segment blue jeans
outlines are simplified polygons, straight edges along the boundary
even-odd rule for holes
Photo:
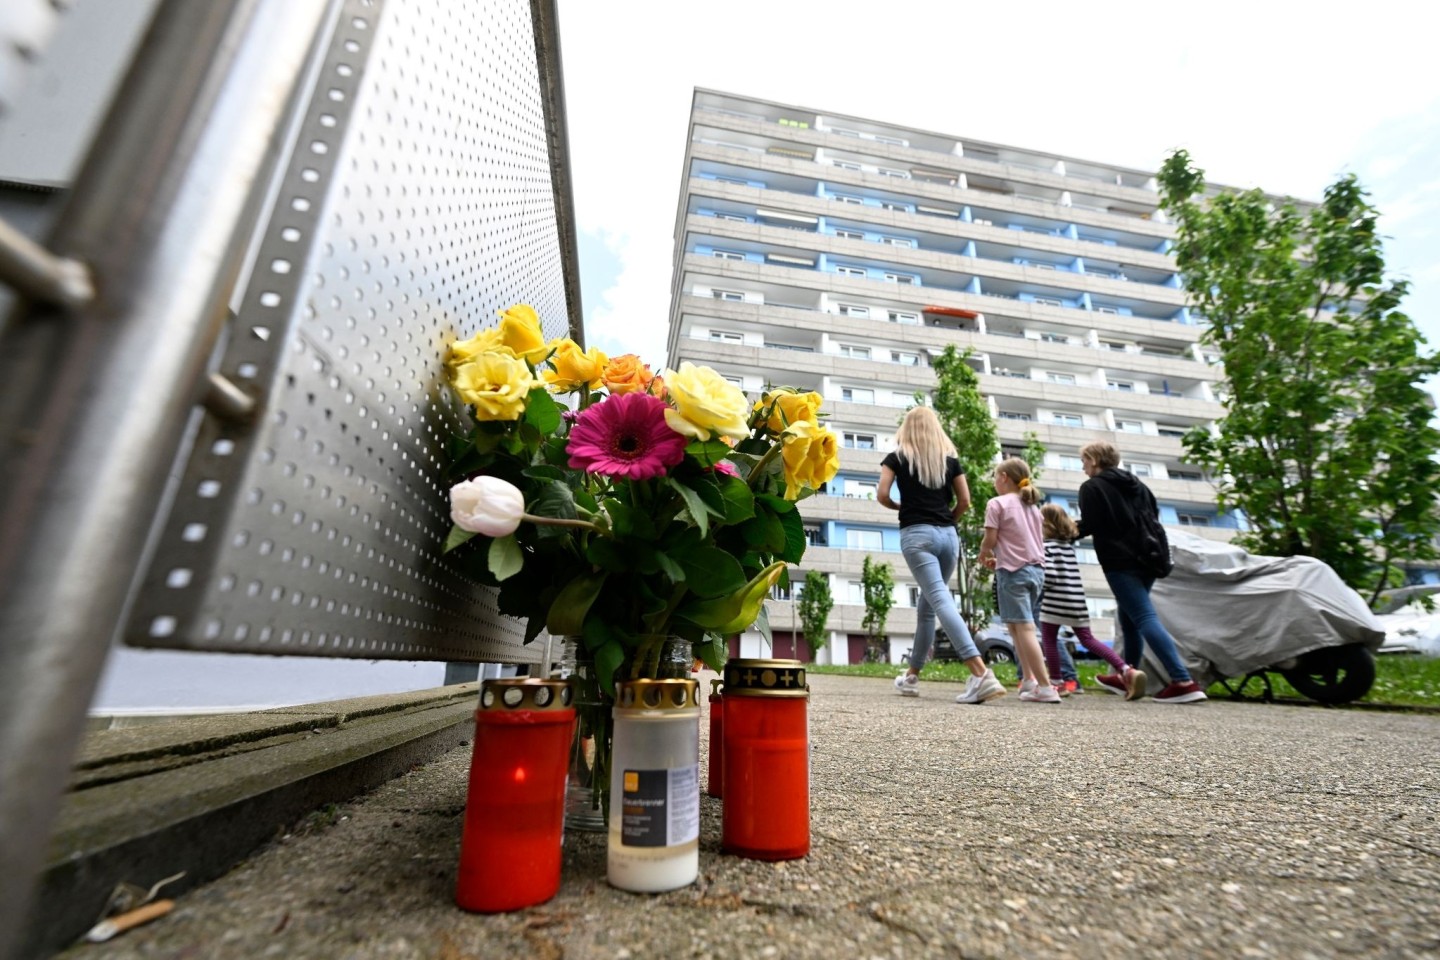
[[[916,629],[910,657],[910,666],[919,671],[929,659],[935,636],[937,615],[958,656],[962,659],[978,658],[979,652],[968,629],[961,618],[947,584],[957,565],[959,552],[958,534],[954,528],[929,525],[913,525],[902,528],[900,537],[902,553],[920,591],[916,609]]]
[[[1179,655],[1173,639],[1160,621],[1149,596],[1155,578],[1132,570],[1104,570],[1104,574],[1117,602],[1117,615],[1124,642],[1124,659],[1130,666],[1139,667],[1146,644],[1152,649],[1173,683],[1189,682],[1191,678]]]
[[[999,568],[995,570],[999,616],[1003,623],[1029,623],[1038,620],[1041,593],[1043,588],[1043,567],[1038,564],[1031,564],[1014,571]]]

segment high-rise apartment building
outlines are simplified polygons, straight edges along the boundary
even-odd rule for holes
[[[1047,448],[1039,486],[1073,513],[1082,481],[1078,450],[1091,440],[1111,439],[1156,495],[1166,525],[1222,540],[1233,536],[1238,518],[1217,511],[1213,488],[1199,467],[1184,462],[1181,436],[1217,418],[1216,371],[1199,342],[1202,328],[1187,307],[1153,173],[711,91],[695,91],[678,213],[668,351],[671,365],[687,360],[712,366],[755,398],[769,385],[787,384],[819,392],[841,445],[841,471],[824,493],[800,504],[810,546],[800,570],[826,571],[836,600],[824,662],[856,662],[864,652],[860,570],[866,554],[891,562],[898,590],[888,624],[893,662],[910,647],[916,590],[900,553],[896,515],[874,501],[881,458],[894,447],[894,431],[915,393],[934,386],[930,358],[951,343],[970,350],[1006,452],[1018,452],[1032,431]],[[784,594],[769,606],[777,656],[806,655],[793,605]],[[1090,551],[1080,550],[1086,587],[1098,633],[1108,634],[1114,603]],[[740,641],[744,655],[768,654],[753,635]]]

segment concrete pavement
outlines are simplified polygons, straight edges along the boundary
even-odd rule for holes
[[[953,704],[958,685],[925,682],[920,699],[899,698],[887,680],[812,675],[813,853],[802,861],[768,864],[719,855],[720,804],[702,797],[701,882],[658,897],[626,894],[606,886],[602,837],[568,835],[562,889],[551,903],[507,916],[470,916],[451,906],[469,755],[463,747],[305,823],[219,880],[183,896],[173,914],[101,947],[76,947],[67,958],[368,958],[986,957],[1052,955],[1083,957],[1432,957],[1440,944],[1440,717],[1213,702],[1197,707],[1128,702],[1095,691],[1057,706],[1019,703],[1014,695],[975,708]]]

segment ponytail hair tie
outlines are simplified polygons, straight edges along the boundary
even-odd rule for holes
[[[1022,489],[1031,485],[1031,481],[1027,478],[1022,478],[1018,483],[1018,487]]]

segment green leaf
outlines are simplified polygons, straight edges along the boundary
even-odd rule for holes
[[[708,535],[709,527],[709,509],[705,504],[699,494],[680,482],[670,479],[668,484],[680,494],[690,515],[699,531],[700,535],[704,537]]]
[[[442,553],[447,553],[455,549],[468,541],[478,534],[465,530],[457,525],[453,525],[443,548]]]
[[[562,481],[566,480],[566,472],[558,466],[544,464],[529,467],[522,471],[524,476],[539,480],[545,480]]]
[[[725,458],[730,452],[730,446],[719,440],[712,440],[708,441],[693,441],[685,447],[685,454],[695,459],[701,466],[709,468]]]
[[[786,544],[786,534],[784,524],[774,512],[767,508],[757,510],[756,515],[738,528],[747,544],[773,554],[779,554],[784,551]]]
[[[748,628],[755,620],[766,596],[785,567],[784,561],[777,561],[764,569],[740,589],[729,595],[685,604],[677,611],[676,616],[703,628],[724,635],[740,632]]]
[[[612,539],[601,536],[595,536],[590,539],[585,551],[586,558],[594,565],[608,571],[622,573],[630,570],[630,558],[623,548]]]
[[[660,568],[671,581],[675,583],[685,582],[686,574],[683,567],[676,563],[664,550],[656,550],[655,555]]]
[[[734,557],[725,550],[709,545],[702,544],[682,550],[672,551],[670,559],[674,560],[684,570],[685,581],[694,595],[700,597],[714,597],[734,591],[745,583],[744,572]]]
[[[785,544],[783,549],[780,553],[780,558],[792,563],[797,563],[803,558],[807,545],[802,518],[798,511],[791,511],[780,515],[779,520],[784,530]]]
[[[623,646],[615,640],[609,640],[593,652],[597,676],[604,690],[613,699],[615,695],[615,675],[620,670],[625,658],[625,651]]]
[[[524,422],[535,428],[540,434],[548,436],[557,430],[561,422],[561,408],[553,399],[545,387],[537,387],[529,392],[526,402]]]
[[[724,523],[728,525],[737,524],[754,516],[755,510],[755,497],[747,483],[737,477],[722,475],[719,481],[719,489],[724,502],[723,511]]]
[[[569,485],[557,480],[543,481],[538,493],[527,505],[526,511],[536,516],[559,519],[574,519],[578,517],[574,495]]]
[[[723,669],[728,657],[728,645],[725,638],[717,634],[707,632],[702,640],[693,645],[693,652],[712,670],[723,673]]]
[[[793,511],[795,508],[794,502],[772,494],[762,494],[755,494],[755,500],[768,506],[778,514]]]
[[[497,580],[503,581],[519,572],[523,566],[523,553],[513,534],[492,541],[488,555],[488,567]]]
[[[563,587],[552,603],[546,622],[546,627],[555,636],[577,635],[581,633],[585,618],[608,577],[603,571],[578,576]]]

